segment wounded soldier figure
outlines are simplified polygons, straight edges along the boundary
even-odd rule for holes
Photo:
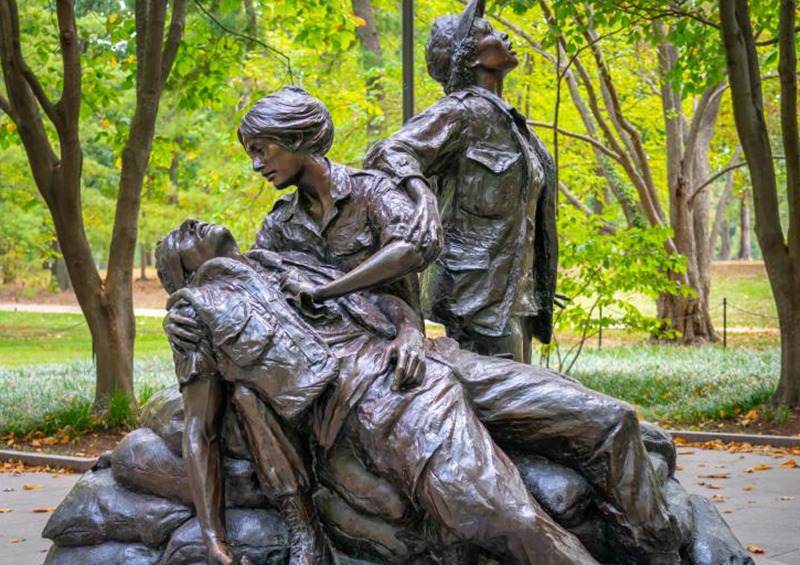
[[[377,474],[387,479],[456,541],[473,543],[509,563],[574,564],[596,562],[576,538],[553,521],[527,491],[516,467],[494,442],[471,408],[461,385],[448,364],[429,354],[423,383],[406,390],[398,390],[386,353],[407,305],[392,296],[355,294],[318,305],[297,300],[290,304],[281,290],[293,278],[329,279],[327,270],[306,256],[260,252],[261,263],[241,255],[227,228],[188,220],[158,245],[158,271],[163,284],[172,294],[169,307],[192,308],[205,329],[204,341],[194,353],[176,353],[176,368],[185,402],[187,423],[184,446],[197,513],[212,562],[237,562],[225,540],[219,456],[219,425],[224,391],[230,389],[262,483],[276,481],[271,463],[274,453],[255,453],[262,439],[251,433],[259,424],[247,420],[256,413],[246,408],[255,396],[266,403],[289,431],[308,432],[324,454],[341,437],[347,436]],[[326,562],[325,550],[313,549],[296,563]],[[299,449],[286,458],[291,468]]]
[[[265,424],[248,420],[247,403],[257,397],[275,411],[270,436],[282,436],[281,428],[306,434],[324,452],[346,437],[375,473],[387,479],[455,541],[469,542],[511,563],[596,563],[575,537],[553,522],[526,490],[515,467],[495,443],[540,454],[578,470],[607,501],[601,509],[608,523],[609,540],[637,563],[676,563],[677,551],[653,550],[652,535],[665,531],[662,548],[676,547],[679,542],[671,536],[675,526],[654,483],[632,408],[549,371],[503,359],[489,358],[461,350],[449,339],[428,342],[424,377],[420,385],[400,391],[386,353],[405,324],[417,324],[406,303],[386,294],[358,293],[316,304],[290,289],[322,284],[341,274],[303,254],[259,251],[243,257],[227,229],[189,220],[160,243],[157,252],[159,276],[171,295],[170,310],[190,308],[199,320],[204,336],[195,352],[175,349],[176,367],[186,403],[187,432],[184,446],[198,512],[210,554],[217,552],[217,563],[234,562],[223,540],[219,483],[217,431],[224,389],[230,392],[266,490],[295,496],[303,486],[286,487],[294,480],[280,475],[304,468],[302,451],[284,440],[265,444],[257,430]],[[312,541],[306,553],[318,558],[295,562],[326,562],[322,541]],[[287,505],[302,519],[313,515],[313,509],[296,510],[302,503]],[[656,504],[643,503],[642,492],[654,497]],[[300,470],[300,482],[308,483],[308,471]],[[506,390],[505,398],[498,398],[498,387]],[[316,526],[306,528],[313,539]]]

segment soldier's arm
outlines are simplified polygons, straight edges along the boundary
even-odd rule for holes
[[[429,260],[435,257],[441,247],[442,233],[436,197],[433,193],[427,179],[450,167],[463,152],[467,137],[465,133],[465,108],[461,102],[449,97],[441,100],[407,122],[402,129],[390,137],[375,144],[368,152],[365,158],[365,167],[379,170],[390,176],[413,200],[417,209],[408,234],[408,240],[416,243]]]

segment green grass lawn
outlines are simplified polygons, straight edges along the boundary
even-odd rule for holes
[[[17,312],[0,312],[0,367],[20,367],[32,365],[62,364],[92,359],[91,336],[83,316],[79,314],[64,314]],[[169,346],[163,331],[160,318],[141,317],[137,319],[137,332],[135,352],[136,359],[148,359],[158,355],[169,356]]]

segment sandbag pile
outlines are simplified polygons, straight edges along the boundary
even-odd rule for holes
[[[156,394],[142,409],[142,427],[127,435],[112,453],[103,456],[93,470],[84,475],[52,515],[42,535],[54,542],[45,564],[174,565],[206,563],[206,552],[194,510],[181,449],[183,430],[183,402],[176,386]],[[370,472],[347,441],[341,441],[323,457],[316,456],[319,486],[314,499],[323,526],[342,563],[369,565],[381,563],[401,564],[448,563],[454,565],[477,563],[479,552],[460,547],[432,555],[430,548],[448,544],[447,534],[426,520],[391,484]],[[232,409],[228,409],[223,426],[227,538],[233,549],[259,564],[287,564],[289,533],[278,513],[271,508],[260,488]],[[683,563],[697,565],[751,565],[753,560],[736,539],[714,506],[701,496],[690,496],[675,478],[676,452],[669,435],[656,426],[642,423],[642,436],[672,513],[678,521],[683,537]],[[579,537],[590,552],[602,563],[615,563],[614,554],[607,544],[605,526],[592,487],[575,471],[534,455],[511,454],[530,492],[556,521]]]

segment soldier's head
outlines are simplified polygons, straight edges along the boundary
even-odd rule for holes
[[[289,86],[257,101],[244,116],[238,129],[238,137],[253,162],[254,170],[269,180],[279,189],[295,185],[304,163],[308,158],[323,158],[332,146],[334,131],[333,123],[325,104],[299,87]]]
[[[169,294],[189,284],[197,270],[207,261],[216,257],[231,257],[239,254],[237,243],[229,230],[223,226],[201,222],[193,219],[187,219],[177,228],[171,231],[166,237],[159,241],[156,247],[156,268],[159,279]]]
[[[429,75],[442,85],[448,94],[476,84],[479,70],[497,74],[502,77],[518,65],[518,59],[507,34],[494,30],[490,24],[482,18],[484,2],[473,0],[460,15],[448,15],[435,18],[426,46],[426,61]]]

